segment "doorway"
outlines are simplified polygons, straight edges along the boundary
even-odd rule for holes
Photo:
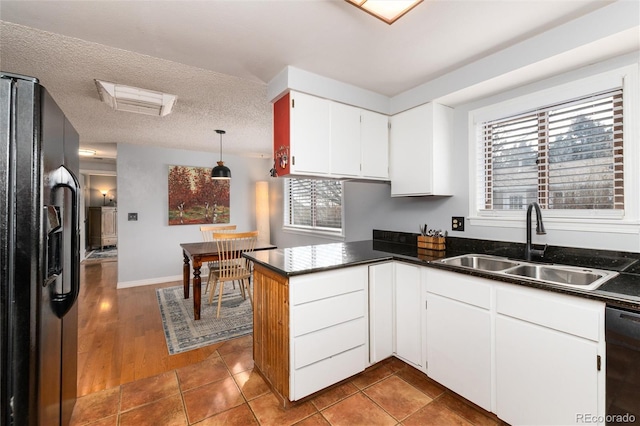
[[[81,171],[81,178],[83,182],[81,202],[81,224],[81,240],[82,244],[81,257],[85,259],[98,249],[102,250],[106,247],[113,249],[117,247],[117,177],[115,172],[91,172]]]

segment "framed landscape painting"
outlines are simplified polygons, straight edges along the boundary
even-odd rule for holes
[[[230,223],[230,180],[211,180],[211,168],[180,166],[169,166],[168,181],[169,225],[211,224],[222,223]]]

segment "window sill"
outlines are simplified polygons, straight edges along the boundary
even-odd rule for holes
[[[621,219],[583,218],[544,217],[544,212],[543,215],[544,229],[551,230],[576,231],[594,233],[640,234],[640,222],[636,221],[626,221]],[[485,217],[477,216],[468,218],[468,221],[471,226],[486,227],[513,228],[525,228],[526,224],[525,211],[517,217]],[[532,213],[532,222],[536,222]]]
[[[302,235],[320,237],[333,240],[340,241],[344,241],[345,238],[344,233],[340,232],[341,233],[335,232],[325,231],[313,229],[308,229],[293,227],[283,227],[282,229],[285,233]]]

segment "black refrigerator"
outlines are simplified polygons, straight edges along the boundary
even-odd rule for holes
[[[0,229],[2,245],[0,256],[1,285],[0,290],[0,425],[65,425],[69,423],[76,398],[77,384],[77,339],[78,319],[76,302],[80,286],[79,263],[79,185],[77,181],[79,136],[45,88],[35,78],[0,72],[0,198]]]

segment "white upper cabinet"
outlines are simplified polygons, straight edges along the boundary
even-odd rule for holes
[[[274,159],[276,159],[276,170],[279,176],[293,175],[376,180],[388,180],[389,135],[388,116],[337,102],[302,93],[291,91],[289,94],[274,103]],[[281,161],[284,156],[287,161]]]
[[[388,180],[388,159],[389,145],[388,116],[348,105],[330,101],[331,106],[330,123],[331,121],[330,140],[331,163],[330,174],[334,177],[347,177],[380,180]]]
[[[389,116],[365,110],[361,110],[361,125],[360,129],[361,155],[361,173],[361,177],[388,180],[389,176]]]
[[[291,92],[291,174],[295,173],[315,175],[328,175],[330,170],[330,153],[328,148],[330,140],[330,101],[301,93]]]
[[[391,196],[451,195],[450,184],[450,156],[452,140],[453,112],[451,108],[435,103],[428,103],[397,114],[391,117],[390,144],[390,164]]]
[[[356,177],[360,175],[361,135],[360,109],[355,107],[335,102],[330,102],[331,120],[330,140],[331,140],[331,175],[351,176]]]

